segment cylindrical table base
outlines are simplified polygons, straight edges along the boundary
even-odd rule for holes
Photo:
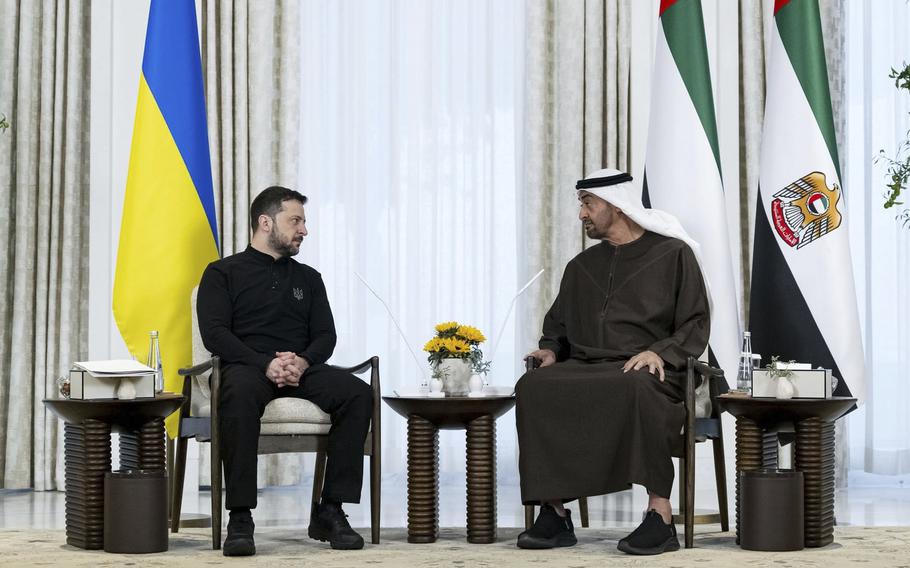
[[[753,420],[745,417],[736,417],[736,444],[736,499],[736,543],[740,545],[741,509],[741,485],[740,472],[757,470],[762,468],[763,462],[763,432]]]
[[[110,425],[104,422],[89,419],[80,424],[65,424],[64,430],[65,462],[65,507],[66,543],[82,549],[102,549],[104,542],[104,474],[111,469],[111,456]]]
[[[466,474],[467,496],[467,540],[472,543],[485,544],[494,542],[496,537],[496,499],[495,422],[491,415],[485,415],[471,421],[467,426],[466,441],[467,457]]]
[[[435,542],[438,536],[438,428],[427,420],[413,414],[408,417],[408,543],[428,543]]]
[[[145,423],[140,429],[120,433],[119,444],[120,469],[137,469],[159,471],[166,471],[167,465],[166,461],[165,430],[163,418],[157,418]]]
[[[795,468],[802,471],[804,477],[805,509],[805,547],[822,547],[833,542],[835,468],[834,457],[834,423],[824,422],[816,417],[797,421],[796,428]]]

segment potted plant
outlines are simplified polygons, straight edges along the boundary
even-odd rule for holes
[[[487,339],[479,329],[453,321],[435,325],[436,335],[428,341],[423,348],[428,354],[428,360],[433,371],[433,378],[443,382],[443,391],[449,396],[466,396],[469,390],[468,382],[472,373],[488,373],[490,363],[483,360],[483,355],[479,345]]]
[[[793,372],[788,365],[796,363],[792,360],[787,363],[780,362],[778,356],[772,356],[770,365],[768,367],[768,374],[770,379],[777,381],[776,392],[776,398],[781,399],[791,399],[795,393],[795,388],[791,380]]]
[[[893,158],[885,154],[884,149],[880,150],[874,161],[878,163],[883,162],[887,165],[886,178],[887,179],[884,208],[888,209],[896,205],[902,205],[904,201],[899,201],[902,192],[910,181],[910,131],[908,131],[904,140],[898,144]],[[904,67],[900,70],[892,68],[889,77],[894,79],[896,88],[910,91],[910,64],[904,63]],[[905,226],[910,222],[910,210],[906,209],[897,216]]]

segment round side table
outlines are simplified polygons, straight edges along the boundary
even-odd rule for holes
[[[718,405],[736,417],[736,487],[737,543],[740,543],[740,472],[777,467],[777,432],[782,426],[792,424],[795,429],[794,469],[804,472],[804,538],[806,547],[822,547],[833,542],[834,510],[834,422],[856,404],[856,398],[836,397],[825,399],[781,399],[759,398],[730,394],[717,397]]]
[[[473,543],[493,543],[496,538],[496,495],[495,420],[514,406],[516,398],[512,394],[487,396],[478,398],[460,397],[433,398],[423,397],[386,396],[382,399],[396,412],[408,420],[408,543],[433,543],[438,537],[438,429],[466,429],[467,541]]]
[[[161,393],[154,398],[77,400],[71,399],[44,399],[44,404],[65,423],[64,451],[65,455],[65,515],[67,544],[84,549],[102,549],[104,545],[104,474],[111,470],[111,432],[120,432],[119,447],[120,464],[122,469],[166,470],[166,460],[164,418],[178,409],[185,399],[181,394]]]

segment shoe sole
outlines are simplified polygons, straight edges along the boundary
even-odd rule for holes
[[[566,534],[564,533],[549,539],[530,537],[521,538],[526,535],[521,535],[516,543],[518,547],[524,549],[548,549],[560,547],[567,547],[577,545],[577,539],[575,535],[570,533]]]
[[[313,539],[323,542],[329,542],[332,549],[341,550],[360,550],[365,546],[363,541],[348,544],[331,541],[328,534],[318,530],[311,526],[308,529],[308,536]]]
[[[624,540],[620,541],[617,546],[619,550],[628,554],[645,556],[646,555],[656,555],[668,552],[678,551],[680,548],[679,540],[674,537],[670,537],[669,539],[660,545],[652,548],[645,549],[634,547]]]
[[[223,556],[230,557],[234,557],[253,556],[256,552],[255,545],[253,545],[251,549],[246,549],[232,550],[230,546],[223,546],[222,548]]]

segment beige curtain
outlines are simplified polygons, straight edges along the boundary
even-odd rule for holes
[[[0,111],[8,116],[11,128],[0,136],[0,243],[0,370],[0,488],[54,489],[62,485],[62,425],[45,408],[40,400],[54,395],[56,378],[66,371],[71,362],[86,356],[88,259],[90,6],[85,2],[5,0],[0,3],[3,20],[0,36]]]
[[[297,188],[298,131],[300,75],[299,54],[299,5],[294,0],[202,0],[201,35],[214,190],[222,255],[226,256],[244,250],[249,242],[249,208],[251,200],[264,188],[276,184]],[[303,458],[300,454],[260,457],[260,485],[293,484],[299,481]],[[208,484],[208,445],[202,444],[201,483]]]
[[[299,81],[299,6],[294,0],[202,0],[202,49],[214,187],[223,256],[244,250],[249,241],[249,206],[252,198],[268,185],[281,184],[295,188],[297,183]]]
[[[577,217],[577,206],[573,190],[575,182],[589,172],[604,167],[629,168],[630,0],[536,0],[527,3],[526,22],[526,70],[524,184],[523,209],[529,213],[522,221],[520,234],[526,235],[520,281],[525,281],[543,268],[546,272],[539,284],[529,289],[525,305],[531,308],[519,310],[521,345],[536,345],[542,318],[556,294],[564,265],[585,247],[584,235]]]

